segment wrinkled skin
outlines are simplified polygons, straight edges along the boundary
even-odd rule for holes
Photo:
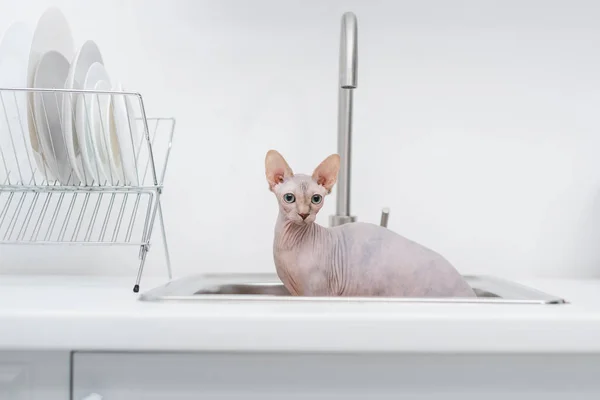
[[[474,292],[452,265],[439,254],[387,229],[374,224],[357,222],[330,228],[323,227],[313,222],[336,181],[339,168],[339,156],[334,154],[325,159],[315,170],[312,176],[293,173],[285,160],[278,152],[272,150],[267,153],[265,161],[266,175],[270,190],[276,195],[279,205],[279,214],[275,228],[274,247],[274,259],[278,276],[291,294],[305,296],[383,296],[406,297],[475,297]]]

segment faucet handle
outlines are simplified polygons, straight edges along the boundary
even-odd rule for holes
[[[387,227],[389,217],[390,209],[387,207],[386,207],[382,209],[380,226],[388,228]]]

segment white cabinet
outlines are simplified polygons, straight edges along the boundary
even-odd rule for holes
[[[95,399],[100,400],[265,400],[286,399],[291,400],[392,399],[405,398],[423,400],[517,400],[600,399],[600,355],[528,355],[482,355],[474,356],[310,354],[176,353],[98,353],[76,352],[73,357],[73,373],[71,377],[69,352],[16,352],[0,352],[0,400],[69,400],[71,382],[73,386],[73,400]]]
[[[80,400],[93,393],[101,395],[103,400],[281,400],[367,399],[470,400],[556,400],[560,399],[595,400],[600,399],[600,356],[592,355],[548,356],[489,355],[467,356],[399,355],[360,355],[189,353],[74,353],[74,400]]]
[[[70,370],[70,352],[32,352],[10,351],[0,351],[0,400],[69,400]]]

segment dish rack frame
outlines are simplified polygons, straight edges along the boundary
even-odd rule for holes
[[[69,89],[59,88],[0,88],[0,245],[54,245],[139,246],[139,266],[132,292],[138,292],[156,221],[160,227],[168,277],[172,279],[171,263],[161,201],[175,128],[175,118],[148,117],[141,93],[126,91]],[[123,95],[128,125],[128,132],[132,147],[131,155],[135,161],[135,180],[127,181],[122,149],[118,150],[122,171],[114,171],[114,163],[107,162],[111,176],[106,179],[82,182],[73,169],[67,180],[56,178],[45,168],[49,167],[40,137],[40,130],[45,129],[52,146],[54,161],[57,153],[52,133],[57,131],[57,116],[66,154],[68,139],[65,134],[65,122],[75,123],[77,101],[97,101],[102,135],[107,139],[106,132],[115,126],[104,126],[115,121],[113,101]],[[71,121],[64,121],[63,108],[65,95],[70,97]],[[100,98],[108,98],[111,112],[102,115]],[[90,133],[90,108],[85,103],[85,120]],[[109,137],[103,144],[108,147],[113,137]],[[74,131],[70,140],[77,142],[77,135]],[[160,159],[156,157],[157,149],[163,153]],[[163,160],[159,173],[158,160]],[[81,160],[80,171],[86,169]],[[156,146],[157,140],[163,146]],[[96,169],[99,162],[95,159]]]

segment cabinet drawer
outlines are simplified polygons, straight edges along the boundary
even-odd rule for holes
[[[0,400],[68,400],[70,383],[70,354],[66,352],[32,352],[10,351],[0,351]]]
[[[597,376],[600,369],[600,356],[538,356],[480,355],[474,356],[294,354],[168,353],[76,353],[74,357],[74,399],[79,400],[92,393],[100,394],[103,400],[188,400],[194,399],[243,400],[261,400],[290,399],[294,400],[351,399],[397,399],[399,394],[420,400],[471,400],[492,399],[563,400],[570,397],[580,400],[600,399],[600,381]]]

